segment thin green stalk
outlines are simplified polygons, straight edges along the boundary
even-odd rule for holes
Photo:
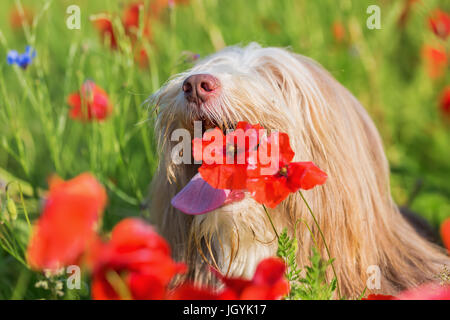
[[[364,297],[367,290],[367,286],[365,286],[363,291],[359,297],[358,296],[358,300],[362,300]]]
[[[310,233],[311,236],[314,244],[317,249],[318,249],[318,245],[313,233],[308,223],[303,219],[299,219],[298,221],[303,222],[307,228]],[[294,229],[294,234],[295,236],[296,232]]]
[[[20,137],[20,129],[18,124],[14,120],[14,130],[12,130],[19,154],[16,154],[9,146],[8,140],[5,135],[3,138],[3,146],[6,150],[6,151],[10,153],[12,157],[14,157],[22,167],[28,179],[30,179],[30,174],[28,165],[26,161],[26,157],[22,143],[22,139]],[[9,122],[12,119],[14,119],[12,115],[13,113],[12,111],[13,109],[11,105],[11,99],[8,97],[3,75],[0,78],[0,86],[4,97],[5,115],[5,120]]]
[[[5,227],[5,232],[0,232],[0,247],[21,263],[26,267],[28,267],[27,263],[17,254],[17,250],[16,249],[13,245],[8,233],[8,231]],[[2,226],[6,226],[6,222],[5,224]]]
[[[327,244],[324,235],[316,218],[306,199],[304,197],[301,191],[299,189],[299,193],[301,197],[306,205],[319,231],[321,237],[324,243],[324,245],[328,255],[328,259],[331,260],[331,255]],[[339,299],[341,299],[341,296],[339,283],[336,271],[335,272],[334,264],[332,261],[331,264],[332,270],[336,279],[336,285],[338,293]]]
[[[23,208],[24,213],[27,223],[30,233],[31,231],[31,224],[29,219],[28,210],[27,210],[23,195],[22,186],[18,182],[19,188],[20,197]]]
[[[15,287],[11,297],[11,300],[19,300],[23,299],[23,298],[28,286],[30,278],[31,278],[31,274],[28,269],[23,268],[21,272],[18,279]]]
[[[269,220],[276,235],[277,239],[279,239],[279,235],[275,227],[271,217],[264,204],[262,205]]]

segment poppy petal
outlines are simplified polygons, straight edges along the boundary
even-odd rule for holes
[[[327,174],[316,166],[313,162],[293,162],[288,165],[288,178],[287,185],[292,192],[296,192],[299,188],[306,190],[308,190],[318,185],[321,185],[325,183],[327,179]]]
[[[441,233],[442,240],[444,245],[447,249],[450,254],[450,218],[447,218],[442,224],[440,229]]]
[[[271,208],[274,208],[285,199],[289,196],[290,192],[286,185],[286,177],[264,176],[263,177],[253,178],[249,178],[247,181],[247,187],[252,196],[256,201],[265,205]]]
[[[107,198],[105,190],[91,174],[83,174],[73,179],[65,182],[60,182],[53,184],[46,200],[42,214],[34,228],[27,252],[28,261],[33,269],[53,269],[76,263],[81,254],[86,250],[87,245],[95,235],[95,228],[105,206]]]
[[[253,279],[253,283],[260,285],[266,285],[271,286],[277,283],[281,279],[283,279],[286,270],[286,266],[283,260],[279,258],[271,257],[272,258],[267,258],[261,261],[258,265],[255,272]]]

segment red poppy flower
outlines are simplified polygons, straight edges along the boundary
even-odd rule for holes
[[[185,271],[185,266],[174,262],[171,257],[169,247],[165,240],[155,232],[153,228],[141,220],[134,218],[128,218],[123,220],[115,226],[112,232],[110,241],[106,243],[97,243],[90,253],[89,262],[93,270],[92,293],[94,299],[108,300],[113,299],[163,299],[166,295],[167,286],[175,275]]]
[[[104,209],[107,199],[105,190],[95,178],[89,174],[85,173],[69,181],[63,181],[57,178],[50,179],[50,190],[44,205],[43,212],[33,230],[27,253],[28,262],[33,269],[55,269],[63,266],[77,263],[81,255],[95,235],[95,229]]]
[[[134,43],[136,36],[139,25],[140,9],[144,7],[143,1],[139,2],[130,3],[123,11],[122,23],[125,33],[129,36],[133,36],[132,37]],[[106,17],[102,17],[94,20],[94,26],[99,30],[102,40],[110,44],[111,49],[117,49],[117,39],[113,27],[111,19]],[[144,36],[149,36],[150,34],[148,19],[148,14],[144,13],[145,22],[144,23]]]
[[[450,218],[447,218],[442,224],[440,229],[441,233],[442,240],[444,245],[450,253]]]
[[[122,14],[121,21],[126,35],[131,41],[132,46],[134,49],[134,57],[141,67],[146,67],[148,64],[148,54],[141,42],[138,41],[137,33],[141,25],[140,18],[143,18],[142,24],[143,28],[142,33],[143,37],[143,41],[152,41],[152,36],[151,21],[158,19],[164,9],[170,5],[170,0],[154,0],[156,1],[151,1],[150,6],[145,6],[144,1],[137,1],[129,3],[124,9]],[[102,17],[94,21],[94,25],[99,31],[104,42],[107,41],[110,45],[111,49],[117,49],[118,45],[117,38],[110,19]],[[172,4],[187,3],[189,0],[177,0]]]
[[[442,286],[436,283],[427,283],[416,288],[410,289],[399,294],[396,298],[399,300],[450,300],[450,285],[446,285]]]
[[[111,49],[117,49],[118,45],[117,38],[111,19],[107,17],[100,17],[94,20],[94,25],[99,32],[103,42],[109,43]],[[129,35],[133,34],[136,35],[136,31],[139,26],[139,9],[142,3],[133,3],[125,8],[123,15],[122,23],[126,34]]]
[[[88,121],[96,120],[101,121],[111,114],[112,110],[112,105],[110,104],[108,96],[105,91],[94,83],[93,81],[87,80],[82,86],[80,93],[74,93],[68,96],[68,103],[72,108],[70,111],[70,118]]]
[[[279,258],[271,257],[261,261],[257,267],[252,280],[225,277],[215,270],[213,270],[226,287],[218,292],[210,288],[198,288],[190,284],[185,284],[173,291],[171,295],[171,299],[182,300],[192,299],[197,300],[278,300],[285,296],[289,293],[289,284],[285,277],[285,273],[286,267],[284,262]]]
[[[442,112],[446,115],[450,116],[450,86],[447,86],[443,91],[441,95],[440,104],[440,108]]]
[[[144,10],[145,6],[143,1],[139,1],[128,4],[124,9],[121,21],[126,35],[131,39],[131,43],[134,49],[135,62],[136,60],[142,68],[148,65],[148,55],[141,43],[138,43],[137,34],[140,27],[140,22],[141,10]],[[94,21],[94,25],[99,31],[104,42],[110,43],[111,49],[117,49],[118,45],[117,38],[110,19],[102,17]],[[143,20],[143,39],[151,41],[152,36],[151,29],[150,16],[154,16],[151,10],[148,10],[142,14]]]
[[[440,77],[444,74],[448,64],[447,56],[444,48],[441,45],[437,48],[426,45],[423,50],[423,54],[426,62],[427,71],[430,77],[434,79]]]
[[[230,290],[235,294],[235,298],[241,300],[278,300],[285,296],[289,293],[289,284],[285,277],[286,266],[283,260],[275,257],[263,259],[258,265],[251,281],[238,278],[231,278],[225,277],[219,274],[218,275],[221,280],[225,285],[226,289]]]
[[[368,298],[362,298],[362,300],[394,300],[395,298],[395,297],[391,295],[375,294],[370,294],[366,297]]]
[[[144,1],[139,1],[137,2],[133,2],[129,4],[124,8],[121,20],[125,33],[128,36],[132,39],[133,45],[136,41],[136,38],[138,30],[140,26],[140,22],[141,10],[145,10]],[[99,31],[104,40],[107,36],[110,41],[112,50],[117,48],[117,42],[115,34],[113,28],[111,20],[108,18],[100,18],[96,20],[95,19],[94,24]],[[147,39],[151,39],[152,36],[151,31],[150,16],[155,17],[155,13],[151,10],[147,10],[142,13],[143,20],[143,36]]]
[[[438,9],[434,11],[432,15],[429,19],[429,25],[435,34],[444,40],[446,40],[446,39],[450,33],[450,15],[443,11],[439,9]]]
[[[123,18],[122,20],[126,30],[127,29],[134,27],[135,28],[139,28],[139,20],[140,10],[144,10],[144,5],[143,1],[139,1],[141,2],[137,2],[129,4],[125,9],[123,13]]]
[[[22,7],[23,11],[17,10],[19,9],[15,6],[11,9],[10,14],[10,24],[12,29],[14,30],[18,30],[22,29],[23,25],[25,24],[30,26],[32,24],[34,17],[34,11],[31,9],[27,7]]]
[[[94,25],[99,31],[103,42],[105,42],[109,43],[111,49],[117,49],[117,40],[114,32],[112,23],[110,19],[106,17],[102,17],[95,20],[94,21]]]
[[[332,33],[336,42],[341,43],[345,39],[346,33],[345,26],[339,21],[337,21],[333,23],[332,28]]]
[[[219,189],[223,189],[238,190],[246,188],[248,157],[250,153],[255,150],[259,142],[260,131],[262,127],[258,125],[251,125],[246,122],[238,122],[236,129],[225,136],[220,129],[216,128],[205,132],[202,139],[196,137],[193,141],[193,156],[195,160],[204,162],[198,171],[203,179],[214,188]]]
[[[274,208],[282,201],[287,198],[289,194],[297,191],[300,189],[308,190],[318,185],[324,184],[327,178],[326,173],[321,170],[311,162],[291,162],[295,154],[290,147],[288,134],[282,133],[277,133],[261,140],[258,152],[258,159],[255,160],[256,153],[253,153],[250,162],[252,162],[248,169],[247,189],[250,191],[255,200],[272,208]],[[266,154],[272,159],[277,161],[275,166],[272,160],[271,164],[261,165],[261,154]]]
[[[122,21],[126,34],[132,38],[133,42],[137,41],[136,37],[138,30],[140,26],[140,11],[145,9],[144,2],[140,1],[141,2],[130,3],[125,9],[123,13]],[[154,12],[148,10],[143,12],[142,17],[143,15],[143,35],[147,40],[152,38],[150,18]]]

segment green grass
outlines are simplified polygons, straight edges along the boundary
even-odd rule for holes
[[[172,75],[190,66],[184,59],[183,52],[188,51],[205,56],[225,46],[256,41],[265,46],[283,46],[316,59],[342,83],[351,90],[369,111],[381,133],[392,169],[392,190],[397,203],[408,205],[422,214],[436,227],[450,212],[450,146],[449,124],[438,111],[439,94],[450,79],[449,75],[434,81],[428,77],[421,56],[422,44],[444,44],[427,27],[427,16],[435,8],[450,8],[447,1],[422,1],[414,6],[405,29],[399,29],[397,21],[403,7],[403,1],[377,1],[381,8],[381,30],[366,29],[366,8],[374,1],[238,0],[191,0],[189,4],[167,11],[152,24],[153,43],[145,43],[151,61],[147,68],[141,68],[134,62],[130,41],[124,37],[119,38],[121,52],[110,50],[102,43],[89,18],[101,12],[121,13],[120,1],[2,0],[0,8],[0,184],[11,182],[9,193],[17,206],[20,215],[8,232],[15,239],[18,258],[22,259],[29,231],[24,208],[32,221],[38,217],[41,197],[46,189],[48,176],[55,173],[66,180],[86,171],[92,172],[107,188],[109,199],[103,227],[107,231],[120,219],[127,216],[148,215],[140,206],[146,197],[150,181],[158,160],[153,133],[153,116],[143,101]],[[107,91],[114,105],[114,115],[103,123],[80,123],[68,118],[67,95],[78,90],[85,79],[92,79]],[[0,299],[21,298],[56,298],[54,291],[34,288],[35,283],[44,276],[29,272],[25,265],[0,248]],[[9,13],[13,6],[21,4],[34,8],[38,14],[32,26],[23,30],[10,30]],[[37,49],[37,58],[26,71],[6,64],[6,54],[11,48],[22,52],[28,43]],[[77,3],[81,8],[82,30],[69,30],[66,26],[66,6]],[[335,21],[342,21],[347,30],[346,43],[336,43],[330,28]],[[6,193],[0,188],[1,209],[5,211]],[[19,183],[23,189],[24,201],[20,198]],[[86,299],[89,295],[85,289],[80,297]],[[4,234],[6,226],[0,225],[0,234]],[[65,298],[79,298],[66,293]],[[420,189],[414,191],[420,180]]]

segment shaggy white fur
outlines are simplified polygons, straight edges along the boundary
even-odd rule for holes
[[[210,277],[207,264],[216,265],[222,272],[250,278],[259,260],[276,253],[276,241],[271,227],[260,205],[248,197],[244,201],[225,206],[205,215],[192,217],[179,212],[170,205],[171,200],[197,172],[198,166],[173,163],[170,154],[175,142],[170,141],[171,133],[178,128],[185,128],[193,133],[193,120],[206,120],[223,127],[232,127],[240,120],[289,133],[296,161],[313,161],[330,176],[324,185],[305,192],[305,196],[316,214],[335,262],[342,293],[348,297],[356,297],[365,289],[368,266],[377,265],[381,270],[381,287],[378,293],[394,294],[399,290],[433,279],[443,265],[449,263],[449,258],[438,248],[422,239],[403,218],[391,198],[389,183],[389,169],[379,134],[369,116],[356,98],[319,65],[310,59],[281,48],[263,48],[253,43],[245,47],[229,47],[200,61],[192,69],[172,77],[151,99],[158,111],[157,129],[161,158],[152,186],[151,210],[162,233],[171,243],[176,258],[188,262],[190,268],[189,277],[201,283],[215,282]],[[285,227],[292,233],[299,218],[309,224],[316,239],[320,239],[317,229],[300,197],[295,193],[271,212],[278,231]],[[208,73],[219,79],[222,89],[218,96],[205,102],[198,108],[184,98],[182,83],[189,75]],[[299,266],[306,264],[311,251],[312,238],[305,225],[299,224],[297,230]],[[323,244],[319,240],[319,249],[323,257],[327,257]]]

